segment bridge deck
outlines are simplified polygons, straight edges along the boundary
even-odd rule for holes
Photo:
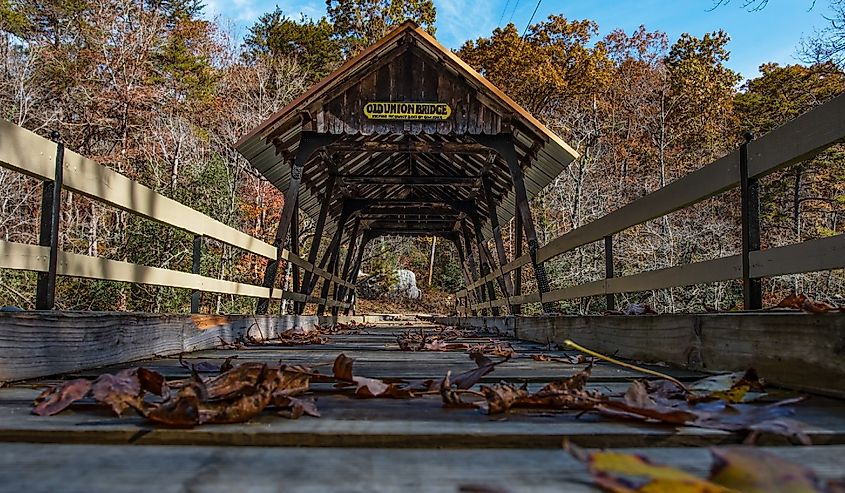
[[[409,400],[355,399],[329,391],[331,384],[313,384],[322,417],[288,420],[269,412],[246,424],[201,426],[193,429],[152,428],[137,416],[118,418],[92,407],[80,406],[48,418],[31,415],[31,402],[41,387],[59,379],[41,379],[0,389],[0,485],[1,491],[121,491],[125,490],[192,491],[394,491],[405,488],[421,491],[457,491],[461,485],[484,485],[508,491],[594,491],[584,467],[559,448],[564,436],[584,447],[637,448],[655,459],[704,474],[710,463],[708,451],[698,448],[676,448],[738,443],[743,439],[738,434],[696,428],[638,424],[569,412],[513,412],[505,416],[488,416],[471,409],[443,409],[438,395]],[[409,329],[434,328],[423,323],[397,322],[367,329],[363,334],[335,335],[324,345],[285,347],[270,344],[239,350],[206,350],[188,356],[218,361],[237,353],[239,362],[255,361],[313,365],[330,364],[340,352],[355,359],[356,375],[379,378],[442,378],[448,370],[458,373],[475,367],[463,352],[401,352],[394,336]],[[764,442],[774,453],[812,467],[823,477],[839,476],[845,468],[845,401],[815,397],[797,407],[797,419],[808,424],[814,447],[791,447],[773,437]],[[483,378],[482,383],[508,381],[536,386],[580,370],[584,365],[534,361],[526,355],[545,351],[541,344],[509,340],[519,356]],[[636,374],[604,363],[596,364],[590,386],[607,391],[623,391]],[[176,358],[162,358],[62,376],[91,376],[125,367],[142,366],[159,371],[170,379],[189,376]],[[690,372],[671,371],[678,379],[690,381],[702,375]],[[465,339],[469,343],[486,342],[489,334]]]

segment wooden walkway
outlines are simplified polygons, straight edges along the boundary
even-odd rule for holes
[[[306,491],[459,491],[461,486],[480,485],[508,491],[595,491],[584,467],[559,448],[564,436],[584,447],[636,448],[658,461],[673,464],[704,475],[710,466],[709,453],[702,446],[738,443],[742,437],[725,432],[695,428],[636,424],[569,412],[518,411],[504,416],[488,416],[472,409],[443,409],[438,395],[409,400],[377,399],[363,400],[328,392],[330,383],[312,385],[322,417],[289,420],[268,412],[246,424],[200,426],[190,430],[148,426],[140,416],[117,418],[105,410],[81,405],[49,418],[31,415],[31,401],[45,384],[55,383],[58,379],[43,379],[0,388],[0,491]],[[340,352],[355,359],[355,375],[379,378],[442,378],[449,369],[455,374],[475,367],[463,352],[401,352],[394,336],[409,329],[434,329],[423,323],[396,322],[366,329],[362,334],[332,335],[327,344],[295,347],[268,344],[241,350],[210,350],[189,354],[189,358],[220,361],[236,353],[238,362],[255,361],[328,366]],[[797,407],[796,419],[808,424],[813,447],[794,447],[770,437],[765,449],[811,467],[824,478],[840,476],[845,469],[845,401],[815,397]],[[573,373],[585,366],[533,360],[526,355],[545,352],[541,344],[510,341],[520,357],[501,365],[481,382],[528,382],[530,389]],[[600,362],[594,369],[590,385],[608,392],[623,391],[635,374]],[[190,373],[174,358],[162,358],[61,377],[93,376],[120,368],[142,366],[161,372],[169,378],[186,378]],[[690,381],[702,376],[691,372],[671,371],[680,380]],[[470,343],[486,342],[491,334],[465,339]]]

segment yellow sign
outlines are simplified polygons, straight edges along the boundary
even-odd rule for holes
[[[367,118],[377,120],[411,120],[434,121],[445,120],[449,118],[451,114],[451,107],[446,103],[396,102],[370,102],[365,105],[364,109],[364,113]]]

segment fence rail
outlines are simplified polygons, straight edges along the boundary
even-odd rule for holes
[[[469,284],[466,289],[457,292],[458,308],[462,315],[482,309],[540,302],[551,302],[598,295],[607,295],[738,279],[753,283],[764,277],[845,268],[845,234],[760,251],[752,241],[759,243],[759,220],[756,211],[756,180],[790,165],[812,158],[845,138],[845,94],[836,98],[777,128],[708,165],[693,172],[592,222],[563,234],[537,250],[536,262],[541,263],[588,244],[610,238],[616,233],[685,208],[739,186],[742,190],[742,209],[751,211],[752,215],[743,219],[744,246],[743,254],[620,277],[614,277],[542,293],[538,292],[527,294],[515,293],[509,298],[471,303],[471,293],[488,282],[498,279],[532,262],[529,254],[523,255]]]
[[[161,194],[83,156],[65,149],[59,144],[6,121],[0,120],[0,166],[80,194],[102,203],[190,233],[199,238],[210,238],[264,258],[284,260],[331,283],[354,290],[354,284],[324,270],[287,250],[279,250],[274,246],[236,229]],[[45,188],[42,212],[42,245],[34,245],[0,241],[0,268],[34,271],[53,276],[57,275],[191,289],[195,291],[312,303],[332,308],[348,309],[352,304],[278,289],[212,278],[198,274],[200,253],[195,246],[194,272],[185,272],[53,250],[55,245],[44,232],[44,225],[51,223],[51,218],[45,216],[50,210],[52,187]],[[52,308],[52,292],[38,298],[49,298],[48,308]],[[56,257],[51,273],[51,255]],[[192,311],[198,310],[196,303],[192,303]]]

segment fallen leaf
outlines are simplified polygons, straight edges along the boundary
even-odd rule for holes
[[[737,491],[711,482],[681,470],[671,467],[654,463],[644,456],[611,451],[586,452],[566,442],[565,446],[575,458],[585,463],[596,484],[607,491],[618,493],[737,493]]]
[[[54,415],[61,412],[75,402],[85,397],[91,389],[92,385],[90,381],[83,378],[65,382],[60,385],[56,385],[44,391],[35,399],[33,413],[40,416],[47,416]]]
[[[827,483],[823,481],[811,470],[801,465],[786,460],[752,447],[726,447],[710,449],[714,462],[709,476],[712,481],[725,487],[746,493],[827,493],[831,491]]]
[[[758,376],[756,371],[752,368],[744,372],[710,377],[690,384],[690,389],[696,391],[706,391],[704,393],[687,398],[692,402],[720,399],[730,403],[750,402],[766,395],[764,384]]]
[[[494,363],[491,359],[480,353],[471,353],[470,356],[475,362],[477,366],[476,368],[462,373],[455,377],[452,382],[459,389],[468,389],[475,385],[482,377],[492,372],[497,365],[509,360],[511,358],[507,356],[504,360]]]
[[[501,383],[503,384],[495,384],[487,386],[481,386],[480,391],[485,396],[486,401],[478,404],[477,406],[489,414],[498,414],[506,412],[518,402],[528,397],[528,391],[524,386],[519,388],[513,385]]]
[[[413,393],[409,390],[401,387],[395,384],[389,384],[379,379],[353,376],[353,366],[354,360],[348,357],[344,354],[340,354],[335,360],[333,367],[333,374],[341,386],[356,385],[354,396],[362,398],[389,397],[394,398],[406,398],[413,397]]]
[[[200,397],[205,391],[199,387],[197,383],[193,382],[182,388],[173,396],[159,405],[147,409],[144,414],[147,419],[155,423],[177,427],[192,427],[200,423],[199,413]]]
[[[183,360],[183,354],[180,352],[179,361],[180,365],[185,368],[200,373],[212,373],[225,372],[232,369],[234,367],[231,362],[234,359],[238,357],[238,355],[228,356],[223,363],[219,365],[208,361],[201,361],[197,363],[189,363]]]
[[[319,417],[321,416],[316,406],[316,402],[313,398],[301,399],[293,397],[286,397],[285,401],[276,403],[276,406],[283,408],[278,411],[278,414],[289,419],[297,419],[304,415],[308,415],[314,417]]]
[[[253,389],[258,385],[259,380],[266,369],[266,364],[260,363],[243,363],[229,371],[205,381],[204,384],[209,400],[223,400],[234,396],[239,395],[248,390]]]
[[[802,310],[803,303],[808,299],[805,295],[796,293],[792,293],[786,297],[779,302],[775,307],[782,308],[790,308],[798,310]]]

